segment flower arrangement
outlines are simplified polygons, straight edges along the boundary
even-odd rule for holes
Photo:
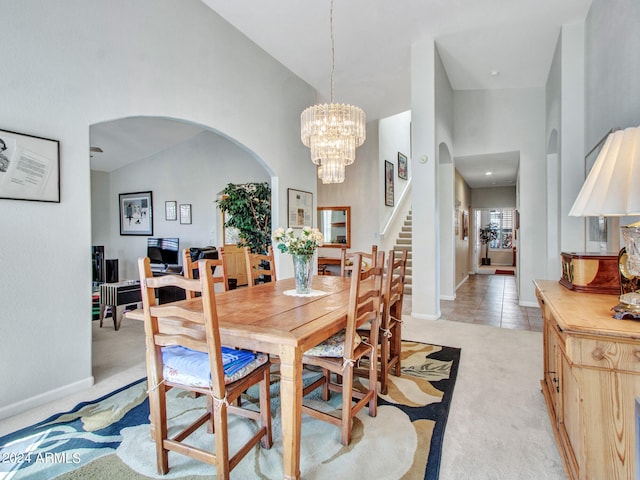
[[[300,236],[296,237],[293,228],[284,229],[280,227],[274,233],[273,237],[277,244],[277,248],[283,253],[288,253],[294,255],[313,255],[317,248],[322,245],[323,239],[322,233],[316,228],[304,226],[301,231]]]

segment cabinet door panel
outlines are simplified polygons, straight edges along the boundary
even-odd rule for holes
[[[584,437],[585,427],[582,423],[583,414],[583,410],[582,394],[579,381],[576,377],[576,371],[572,370],[565,356],[560,354],[560,362],[561,374],[560,378],[561,384],[560,391],[561,399],[561,428],[564,432],[569,443],[569,457],[573,456],[577,472],[576,477],[581,479],[580,472],[584,471],[585,460],[584,455]]]

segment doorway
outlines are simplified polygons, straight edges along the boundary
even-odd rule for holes
[[[517,213],[514,207],[506,208],[480,208],[474,210],[474,229],[475,237],[474,262],[476,274],[496,274],[515,275],[517,266],[516,225]],[[491,235],[481,235],[481,229],[491,230]]]

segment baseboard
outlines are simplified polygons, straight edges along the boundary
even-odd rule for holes
[[[456,299],[456,295],[441,295],[440,298],[440,300],[454,301]]]
[[[455,289],[456,291],[465,283],[469,280],[469,275],[466,275],[462,281],[460,281],[458,285],[457,285]]]
[[[0,420],[60,399],[81,391],[88,389],[94,385],[94,377],[90,376],[82,380],[61,387],[12,404],[8,406],[0,408]]]
[[[436,315],[418,314],[412,312],[411,315],[413,318],[427,320],[438,320],[441,316],[440,314]]]
[[[527,307],[539,308],[540,306],[537,302],[521,301],[519,303],[520,306]]]

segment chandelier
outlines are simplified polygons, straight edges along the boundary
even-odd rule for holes
[[[345,167],[355,162],[355,150],[364,143],[366,135],[366,123],[364,111],[356,106],[333,103],[334,71],[333,0],[330,1],[331,61],[330,103],[311,106],[304,110],[301,115],[301,139],[303,144],[310,148],[312,162],[318,166],[318,176],[324,184],[335,183],[342,183],[345,178]]]

